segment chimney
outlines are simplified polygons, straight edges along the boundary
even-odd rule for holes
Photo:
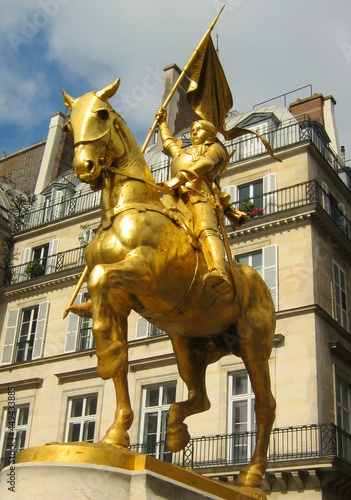
[[[50,182],[55,164],[55,160],[59,147],[61,135],[64,123],[64,115],[60,111],[52,115],[49,126],[49,131],[41,164],[39,173],[35,189],[35,194],[38,194],[42,192]]]
[[[336,103],[334,97],[330,95],[325,97],[319,93],[314,93],[313,96],[303,99],[298,99],[294,102],[290,104],[288,109],[299,122],[303,122],[307,118],[322,125],[330,139],[330,146],[339,156],[340,152],[339,143],[335,117],[335,111],[334,107]]]
[[[199,118],[193,111],[187,101],[186,94],[189,84],[189,79],[185,76],[175,92],[167,108],[167,120],[170,130],[173,135],[177,135],[183,129],[190,127],[191,123]],[[164,68],[164,90],[162,98],[162,103],[165,101],[178,78],[181,72],[180,68],[176,64],[172,64]]]
[[[324,125],[323,108],[323,101],[324,99],[322,94],[314,93],[311,97],[303,99],[298,98],[296,101],[289,105],[289,110],[298,121],[300,122],[304,121],[308,116],[311,121],[315,121],[323,125]]]

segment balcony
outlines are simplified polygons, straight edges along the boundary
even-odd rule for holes
[[[299,462],[323,459],[338,459],[347,464],[351,465],[351,435],[332,423],[326,423],[273,429],[271,433],[268,454],[269,467],[279,463],[298,461]],[[228,434],[212,436],[206,436],[191,438],[185,449],[176,453],[166,452],[165,442],[130,445],[130,449],[142,453],[155,456],[159,459],[182,466],[190,467],[199,471],[244,465],[250,461],[255,447],[257,432],[246,432],[238,434]]]
[[[76,268],[85,265],[84,252],[84,248],[80,247],[71,250],[50,255],[44,260],[36,260],[15,266],[9,266],[5,274],[4,287],[18,284],[41,278],[56,273]]]
[[[96,209],[100,207],[100,192],[88,192],[88,193],[64,199],[57,203],[47,202],[36,206],[24,214],[20,217],[15,218],[14,225],[14,232],[15,234],[38,227],[81,214]]]
[[[324,190],[317,180],[314,179],[309,181],[278,190],[268,192],[256,197],[250,198],[254,206],[263,210],[263,215],[258,215],[253,218],[258,219],[264,219],[264,217],[273,214],[277,214],[287,210],[305,207],[311,204],[317,204],[325,211],[340,230],[346,235],[348,239],[351,239],[351,221],[347,218],[334,198]],[[237,202],[232,205],[236,208],[240,208],[241,202]]]

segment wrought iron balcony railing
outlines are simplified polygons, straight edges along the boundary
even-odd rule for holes
[[[341,178],[347,186],[351,188],[351,177],[350,168],[346,168],[345,165],[335,152],[328,146],[314,122],[307,120],[303,122],[288,121],[280,128],[270,128],[264,135],[269,141],[274,151],[290,146],[306,142],[312,143]],[[98,208],[100,201],[100,193],[89,193],[64,199],[57,203],[49,202],[34,207],[25,214],[15,220],[13,227],[15,233],[34,228]],[[236,150],[230,162],[235,163],[267,153],[260,139],[249,136],[244,136],[239,139],[226,143],[229,152]],[[169,161],[160,161],[151,168],[157,183],[169,179]]]
[[[332,423],[326,423],[282,428],[276,428],[272,430],[268,452],[268,460],[272,467],[277,462],[300,461],[312,459],[330,459],[337,458],[346,463],[351,465],[351,435]],[[130,449],[146,454],[154,456],[159,459],[179,465],[199,469],[240,465],[248,463],[253,455],[257,434],[256,432],[244,432],[246,433],[198,437],[192,438],[184,450],[176,453],[166,452],[165,441],[131,445]]]
[[[15,218],[14,227],[14,233],[21,232],[27,230],[70,217],[98,208],[100,205],[100,192],[88,192],[88,193],[64,199],[59,202],[45,202],[35,206],[25,214],[20,217]]]
[[[273,191],[254,197],[250,199],[255,207],[262,209],[263,215],[255,215],[254,218],[260,218],[270,214],[279,213],[284,211],[309,205],[315,203],[319,204],[328,214],[334,222],[343,232],[351,240],[351,222],[343,212],[339,205],[322,187],[316,180],[311,180],[306,182],[298,184],[285,188]],[[247,200],[243,200],[232,204],[240,210],[242,202]]]
[[[347,464],[351,464],[351,435],[332,423],[308,425],[273,429],[271,434],[268,455],[269,466],[273,468],[276,463],[295,461],[302,463],[307,460],[327,459],[331,460],[336,458]],[[148,444],[132,444],[129,449],[153,456],[160,460],[183,466],[199,469],[240,466],[249,462],[253,453],[257,432],[246,432],[245,433],[198,437],[192,438],[184,450],[176,453],[167,452],[164,441],[156,442],[152,439]],[[6,465],[5,458],[0,457],[0,469]]]

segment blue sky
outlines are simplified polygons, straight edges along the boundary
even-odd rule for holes
[[[8,154],[46,138],[51,115],[58,110],[65,111],[61,96],[62,88],[75,97],[91,90],[101,88],[120,77],[122,85],[111,102],[127,121],[141,145],[153,121],[156,109],[160,105],[163,88],[163,68],[172,63],[183,66],[221,6],[226,6],[212,34],[215,44],[218,36],[221,61],[234,97],[234,108],[242,112],[250,110],[255,104],[306,85],[312,85],[313,92],[334,96],[337,102],[336,111],[340,143],[346,147],[346,157],[351,159],[351,0],[229,0],[221,2],[217,0],[128,0],[0,0],[0,155]],[[288,96],[288,102],[309,96],[308,88]]]

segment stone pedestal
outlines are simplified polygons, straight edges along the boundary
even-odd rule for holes
[[[123,500],[155,500],[161,499],[174,500],[226,499],[235,500],[262,499],[266,498],[259,489],[230,486],[204,477],[184,468],[160,461],[148,456],[126,450],[92,445],[53,444],[34,448],[30,448],[19,453],[16,464],[1,471],[0,496],[2,500],[16,499],[35,500],[110,500],[114,499]]]

